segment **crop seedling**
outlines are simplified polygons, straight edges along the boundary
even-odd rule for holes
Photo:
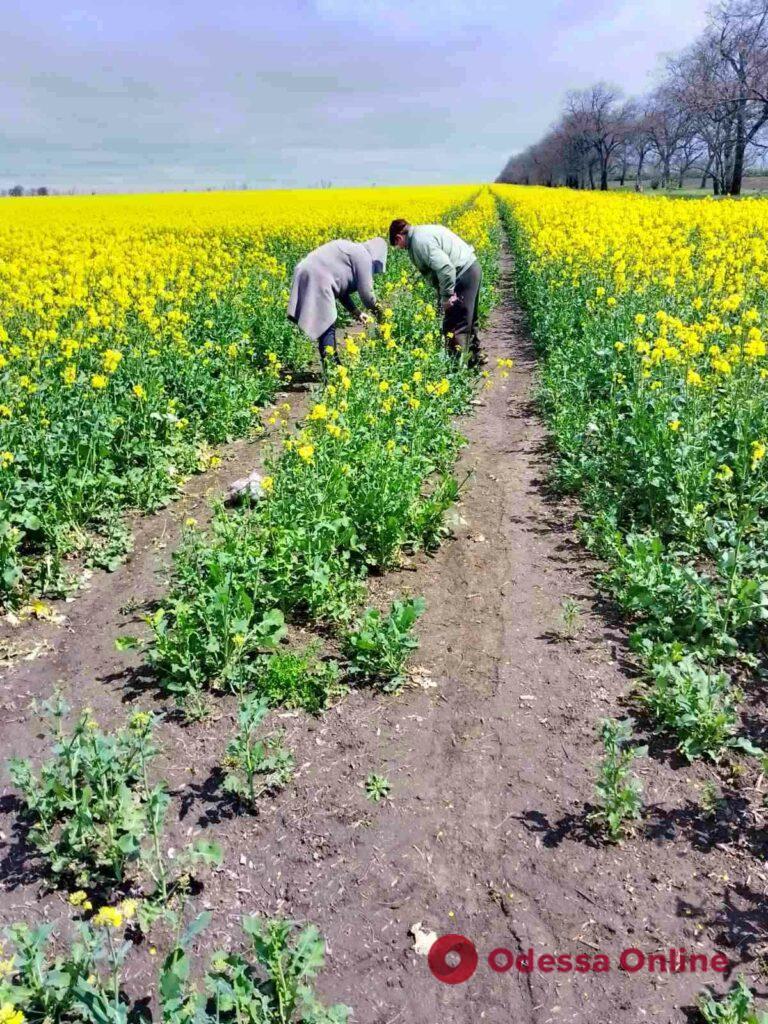
[[[361,681],[378,685],[388,691],[398,689],[404,681],[403,671],[408,655],[418,647],[418,639],[413,632],[413,626],[426,607],[423,598],[393,601],[386,617],[377,609],[368,609],[344,638],[344,652],[350,663],[350,674]]]
[[[28,760],[14,759],[8,763],[11,778],[21,792],[30,826],[29,838],[40,854],[44,856],[53,875],[61,879],[70,878],[79,886],[119,883],[124,878],[128,865],[139,859],[142,839],[149,829],[149,797],[145,780],[147,767],[157,752],[152,739],[153,720],[150,715],[136,713],[127,727],[108,734],[101,730],[88,709],[81,712],[70,733],[65,732],[64,721],[70,710],[59,695],[44,706],[52,722],[52,733],[55,743],[53,758],[42,765],[37,776]]]
[[[738,691],[731,687],[728,677],[725,672],[714,672],[699,664],[691,654],[678,661],[664,660],[653,666],[653,680],[641,699],[652,713],[656,721],[676,737],[678,750],[689,762],[702,755],[717,761],[726,749],[742,745],[735,736],[737,725],[735,705],[739,697]]]
[[[350,1010],[341,1004],[326,1008],[313,991],[313,983],[324,962],[324,944],[316,928],[310,925],[302,929],[287,920],[245,917],[242,922],[244,933],[250,940],[250,955],[232,951],[220,951],[213,956],[201,988],[192,982],[193,965],[183,942],[170,953],[161,968],[160,993],[164,1024],[181,1024],[193,1020],[201,1024],[237,1024],[246,1020],[254,1024],[346,1024]]]
[[[87,923],[78,922],[75,927],[76,938],[65,952],[54,952],[54,925],[45,923],[32,928],[22,923],[14,924],[7,932],[8,950],[0,950],[11,955],[2,963],[5,969],[0,975],[0,1006],[10,1006],[23,1015],[17,1021],[10,1017],[10,1024],[23,1024],[23,1020],[60,1022],[69,1021],[90,1024],[127,1024],[127,1001],[121,987],[123,968],[131,943],[114,941],[113,933],[134,917],[135,901],[127,900],[119,906],[103,908]]]
[[[590,819],[603,833],[610,842],[618,842],[625,836],[628,824],[640,818],[642,809],[641,782],[630,773],[634,761],[647,753],[647,747],[634,747],[630,745],[634,722],[630,719],[623,720],[603,719],[600,725],[600,734],[604,747],[605,755],[600,765],[595,787],[599,809],[590,815]]]
[[[314,981],[324,962],[324,943],[314,926],[301,928],[285,920],[243,919],[243,929],[250,942],[249,954],[226,949],[215,953],[206,970],[187,952],[191,942],[210,924],[211,912],[200,914],[183,933],[177,930],[173,947],[161,963],[154,989],[136,998],[136,988],[125,984],[125,962],[131,943],[117,941],[116,936],[135,913],[134,901],[126,900],[114,907],[101,908],[89,922],[76,924],[76,938],[68,943],[53,935],[53,925],[28,926],[17,923],[9,931],[0,983],[0,1005],[3,1024],[22,1024],[27,1021],[48,1021],[58,1024],[124,1024],[143,1019],[142,1009],[153,997],[158,1001],[163,1024],[244,1024],[346,1024],[350,1009],[341,1005],[325,1007],[314,992]]]
[[[753,994],[742,977],[740,977],[728,994],[723,999],[717,999],[709,993],[702,995],[699,1001],[699,1010],[705,1024],[768,1024],[768,1014],[762,1013],[755,1009]]]
[[[219,845],[200,840],[191,844],[172,860],[163,850],[162,834],[170,797],[163,782],[150,786],[148,771],[156,752],[152,737],[154,720],[150,714],[136,711],[125,728],[103,733],[88,709],[82,711],[68,734],[63,725],[70,708],[58,696],[45,707],[53,720],[54,755],[35,776],[29,761],[15,758],[9,764],[10,774],[25,803],[24,812],[30,823],[29,837],[60,884],[71,880],[77,887],[114,889],[131,879],[149,886],[140,904],[142,926],[148,926],[160,914],[174,914],[174,900],[181,904],[190,886],[193,866],[217,863],[222,859]]]
[[[383,799],[388,797],[391,789],[391,784],[387,777],[374,773],[370,773],[365,780],[365,787],[366,797],[373,802],[379,802]]]
[[[292,754],[283,747],[281,734],[274,733],[257,740],[257,731],[269,710],[269,704],[266,698],[251,694],[241,699],[238,711],[238,727],[236,735],[227,746],[225,764],[224,791],[235,796],[251,811],[255,810],[258,799],[262,794],[282,788],[292,778],[294,763]]]
[[[450,531],[445,522],[447,511],[458,499],[462,487],[452,474],[446,474],[433,489],[429,495],[421,500],[414,515],[414,546],[420,545],[428,552],[436,550]]]

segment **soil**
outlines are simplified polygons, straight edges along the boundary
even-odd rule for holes
[[[617,847],[600,844],[590,826],[600,718],[627,714],[626,699],[635,682],[624,630],[594,589],[596,567],[579,544],[573,525],[578,509],[551,496],[546,488],[547,437],[533,407],[535,355],[513,295],[509,255],[504,253],[500,301],[483,336],[487,356],[516,360],[508,379],[498,378],[461,426],[468,439],[459,470],[472,473],[455,515],[454,534],[433,557],[418,556],[402,571],[371,581],[372,599],[382,605],[405,591],[427,598],[412,681],[399,696],[355,691],[316,720],[297,712],[276,715],[299,766],[295,781],[252,816],[238,814],[217,795],[215,770],[232,727],[233,705],[224,699],[202,724],[183,728],[169,717],[161,726],[162,772],[176,795],[170,845],[202,833],[222,843],[226,861],[206,881],[195,903],[216,912],[198,946],[206,953],[236,938],[242,913],[279,914],[316,923],[328,942],[327,964],[317,986],[325,1000],[350,1004],[356,1021],[372,1024],[486,1021],[490,1024],[678,1022],[697,1019],[693,1006],[706,983],[724,992],[733,975],[618,971],[619,953],[632,946],[648,954],[676,947],[709,955],[721,950],[761,993],[765,987],[756,969],[767,943],[765,840],[755,795],[703,765],[684,767],[658,742],[637,766],[645,791],[645,816],[636,834]],[[34,626],[46,646],[37,659],[11,664],[2,683],[3,753],[43,756],[40,716],[31,703],[59,684],[73,705],[89,704],[102,722],[119,720],[134,706],[159,706],[134,669],[139,657],[113,649],[116,634],[136,632],[135,615],[120,610],[161,596],[163,571],[183,516],[203,517],[207,490],[252,469],[260,448],[249,448],[215,478],[200,479],[183,503],[139,525],[135,555],[115,575],[95,575],[90,590],[69,607],[66,626]],[[0,923],[64,916],[61,896],[41,894],[40,877],[17,829],[11,790],[6,787],[0,829]],[[439,935],[456,932],[474,941],[481,960],[465,984],[445,985],[432,975],[409,930],[417,923]],[[493,972],[485,957],[494,949],[610,957],[608,973]],[[389,777],[390,798],[374,804],[365,795],[364,780],[371,771]],[[708,782],[724,788],[725,805],[708,814],[701,797]],[[563,605],[567,599],[579,605],[572,639],[564,636]],[[139,951],[134,968],[137,988],[148,988],[149,958]]]

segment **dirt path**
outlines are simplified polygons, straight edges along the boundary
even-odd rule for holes
[[[765,929],[765,874],[746,846],[759,843],[754,823],[724,819],[708,824],[697,809],[706,769],[676,770],[664,756],[641,764],[648,808],[644,834],[615,849],[591,844],[583,820],[592,795],[598,719],[622,712],[619,702],[631,687],[621,632],[606,627],[590,581],[593,571],[574,539],[571,509],[548,499],[543,483],[547,459],[544,430],[531,408],[534,356],[510,293],[510,261],[504,256],[502,297],[484,337],[489,358],[512,356],[517,361],[509,379],[493,386],[464,428],[469,440],[461,465],[474,474],[461,503],[456,534],[433,558],[419,557],[411,569],[376,581],[375,598],[383,601],[406,590],[427,598],[415,685],[396,698],[357,692],[317,721],[302,715],[280,715],[300,769],[296,781],[254,818],[235,816],[217,798],[210,780],[231,725],[231,707],[223,702],[219,716],[191,729],[164,725],[165,767],[177,790],[179,817],[171,842],[204,830],[223,843],[226,863],[206,885],[200,903],[218,912],[203,944],[213,950],[235,932],[242,912],[279,913],[316,923],[329,941],[329,959],[320,986],[325,997],[350,1004],[360,1024],[444,1024],[483,1020],[491,1024],[680,1022],[706,982],[718,975],[619,973],[617,957],[626,946],[654,952],[676,946],[710,954],[722,948],[734,962],[750,961],[761,951]],[[447,986],[434,979],[408,932],[417,921],[439,934],[458,932],[474,940],[481,958],[476,974],[465,985]],[[493,973],[484,959],[497,946],[547,953],[608,954],[612,970],[604,974]],[[0,921],[28,915],[35,884],[9,839]],[[391,799],[378,805],[366,800],[361,783],[372,770],[392,780]],[[560,638],[562,601],[569,596],[581,605],[580,629],[572,643]],[[12,731],[14,745],[28,743],[37,725],[21,697]],[[119,702],[120,682],[100,665],[101,705]],[[4,699],[33,688],[34,668],[17,669]],[[68,688],[84,685],[81,666],[58,660]],[[43,917],[56,912],[51,900],[36,905]],[[107,650],[97,633],[93,645]]]

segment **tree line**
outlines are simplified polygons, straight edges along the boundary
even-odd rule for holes
[[[509,160],[497,180],[511,183],[608,189],[609,178],[623,186],[633,180],[638,191],[649,178],[656,188],[682,187],[687,175],[697,174],[703,189],[710,183],[715,194],[740,195],[748,166],[760,161],[768,139],[768,0],[723,0],[709,12],[707,25],[701,36],[683,52],[666,60],[660,84],[646,97],[625,99],[620,88],[604,82],[568,93],[560,118],[541,140]]]
[[[45,186],[30,188],[25,190],[23,186],[19,185],[14,185],[5,192],[0,191],[0,195],[6,195],[10,197],[37,196],[49,196],[50,190]]]

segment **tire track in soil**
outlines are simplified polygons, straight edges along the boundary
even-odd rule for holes
[[[459,505],[455,536],[431,558],[420,555],[403,571],[372,581],[372,600],[380,606],[405,591],[426,596],[415,684],[396,697],[356,691],[317,720],[296,712],[277,714],[299,767],[296,781],[252,817],[234,815],[209,784],[233,725],[233,702],[223,700],[210,720],[186,729],[164,723],[162,771],[175,787],[180,819],[170,827],[169,846],[203,833],[222,843],[226,862],[208,880],[194,907],[216,911],[212,926],[198,942],[202,953],[238,940],[242,913],[281,914],[316,923],[328,941],[328,963],[318,985],[326,1000],[349,1003],[362,1024],[438,1024],[471,1020],[499,1024],[679,1022],[706,979],[689,975],[620,975],[494,974],[483,960],[496,945],[578,954],[604,950],[614,961],[626,945],[652,951],[677,946],[713,953],[728,936],[738,939],[744,959],[752,959],[765,923],[765,879],[756,864],[732,850],[691,844],[692,829],[681,825],[705,770],[674,771],[666,762],[648,762],[640,768],[658,829],[614,849],[591,846],[580,833],[584,807],[591,798],[598,718],[623,713],[617,702],[632,683],[624,666],[624,638],[596,613],[591,564],[574,539],[572,507],[549,499],[541,483],[546,470],[545,432],[531,405],[535,357],[511,293],[511,257],[504,251],[500,299],[483,338],[490,359],[512,356],[517,362],[508,380],[497,382],[462,428],[469,440],[459,467],[474,474]],[[482,957],[476,975],[462,986],[445,986],[435,980],[413,948],[410,926],[419,921],[436,933],[459,932],[474,940]],[[54,897],[33,904],[36,885],[22,874],[0,893],[0,920],[59,914]],[[96,656],[81,651],[80,661],[56,662],[81,704],[98,698],[115,712],[117,684],[89,686],[85,672]],[[583,610],[579,637],[569,644],[556,638],[564,597],[579,601]],[[375,806],[366,800],[362,783],[372,770],[392,779],[391,799]],[[153,966],[140,949],[131,969],[137,990],[146,989]],[[14,693],[35,687],[47,693],[32,664],[21,667]],[[38,722],[24,712],[17,726],[15,743],[30,744]]]

